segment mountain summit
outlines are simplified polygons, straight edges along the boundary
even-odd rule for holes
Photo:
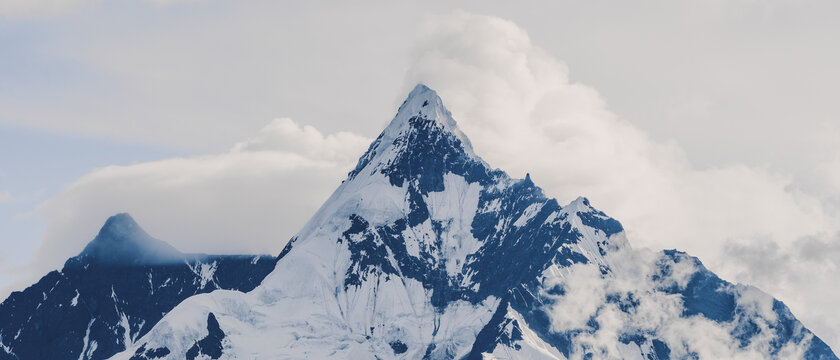
[[[418,84],[409,94],[398,110],[397,114],[380,136],[382,140],[373,144],[393,145],[393,140],[406,131],[408,127],[423,127],[434,124],[434,126],[444,132],[452,133],[461,141],[465,143],[464,150],[472,154],[472,150],[468,140],[460,131],[450,113],[443,104],[442,100],[435,91],[422,84]]]
[[[128,213],[119,213],[108,218],[98,234],[84,249],[76,258],[71,259],[72,261],[83,262],[91,261],[100,263],[129,265],[134,264],[159,264],[183,261],[184,255],[167,243],[152,237],[142,229]]]
[[[442,175],[449,172],[465,175],[472,179],[480,177],[486,177],[489,170],[484,162],[474,154],[469,140],[458,128],[455,121],[436,92],[419,83],[412,91],[400,107],[397,114],[388,126],[370,146],[368,150],[360,159],[356,167],[348,176],[349,180],[354,179],[359,173],[367,171],[369,175],[379,172],[387,176],[394,186],[400,186],[404,181],[417,180],[419,188],[424,192],[432,190],[438,191],[442,190]]]
[[[411,125],[411,119],[416,117],[425,119],[437,123],[439,127],[447,131],[454,132],[459,132],[459,136],[464,136],[458,131],[456,123],[448,110],[443,104],[442,100],[435,91],[422,84],[418,84],[413,89],[399,108],[397,114],[386,129],[383,132],[385,143],[391,143],[388,140],[389,134],[391,140],[396,137],[392,135],[399,133],[406,125]]]
[[[524,359],[611,358],[655,359],[707,357],[707,343],[690,338],[711,329],[728,343],[712,350],[780,357],[795,353],[810,359],[836,359],[829,349],[794,318],[784,305],[767,296],[724,282],[683,253],[665,252],[649,265],[632,268],[620,255],[630,250],[620,223],[598,210],[582,197],[564,206],[545,196],[528,174],[525,179],[513,179],[501,170],[489,168],[474,152],[435,92],[420,84],[409,95],[390,124],[373,143],[338,188],[278,256],[276,267],[257,288],[247,293],[220,291],[190,297],[176,307],[116,359],[198,358],[443,359],[519,358]],[[678,331],[648,322],[666,318],[649,315],[651,302],[673,317],[697,325],[687,338],[673,336]],[[617,328],[614,319],[630,319]],[[579,315],[572,322],[563,315]]]

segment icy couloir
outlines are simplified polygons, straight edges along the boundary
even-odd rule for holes
[[[595,345],[587,347],[577,336],[598,327],[597,316],[589,329],[581,326],[568,329],[554,325],[555,311],[578,312],[577,308],[557,309],[565,293],[563,282],[578,267],[594,268],[600,278],[609,278],[614,271],[610,255],[628,248],[621,225],[580,198],[563,207],[545,196],[529,177],[513,179],[499,169],[492,169],[473,152],[470,144],[434,91],[420,84],[409,95],[390,124],[374,142],[340,186],[280,254],[276,267],[255,290],[245,293],[222,290],[190,297],[166,315],[155,327],[115,359],[196,358],[245,358],[438,359],[495,357],[506,358],[563,358],[600,351]],[[615,344],[620,358],[666,358],[675,341],[660,339],[655,331],[630,331]],[[799,325],[796,336],[779,340],[808,347],[812,335]],[[693,290],[663,286],[649,291],[662,291],[678,297]],[[636,303],[628,299],[622,309],[632,312]],[[701,283],[715,291],[719,283]],[[679,316],[706,316],[700,311]],[[608,301],[621,303],[621,296]]]

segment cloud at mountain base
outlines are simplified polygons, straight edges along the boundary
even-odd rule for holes
[[[783,300],[806,325],[835,350],[840,346],[840,313],[832,310],[840,300],[837,285],[838,274],[840,274],[840,232],[832,235],[823,234],[805,237],[789,243],[783,243],[757,239],[734,242],[726,245],[721,252],[720,261],[734,281],[759,286],[762,290]]]
[[[671,358],[690,358],[697,355],[700,359],[737,359],[800,358],[810,345],[810,336],[794,337],[780,348],[777,354],[773,352],[775,336],[772,328],[780,319],[773,309],[773,297],[751,286],[732,286],[737,312],[732,322],[718,322],[699,315],[685,316],[686,308],[680,295],[670,293],[663,289],[685,289],[693,274],[702,270],[683,254],[671,259],[659,252],[626,248],[605,257],[615,271],[606,276],[602,274],[597,264],[575,264],[562,276],[548,279],[547,287],[559,286],[565,291],[560,295],[548,295],[553,301],[549,315],[553,332],[569,334],[573,338],[570,359],[582,359],[586,353],[594,354],[595,358],[612,359],[623,358],[620,346],[622,339],[629,335],[647,334],[668,346]],[[750,324],[761,331],[749,337],[750,341],[744,347],[732,334],[742,332],[742,322]]]

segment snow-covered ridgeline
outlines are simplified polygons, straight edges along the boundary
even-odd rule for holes
[[[599,214],[587,204],[575,204],[567,210],[545,197],[529,178],[514,181],[501,171],[490,169],[474,152],[437,95],[421,84],[412,92],[395,117],[349,175],[300,232],[261,286],[247,294],[219,291],[190,298],[173,310],[131,349],[117,358],[129,358],[134,350],[166,348],[176,358],[209,332],[205,325],[208,314],[212,313],[225,333],[224,354],[249,354],[264,357],[324,357],[351,358],[375,354],[381,358],[397,357],[420,358],[425,356],[449,358],[468,354],[478,333],[487,323],[508,290],[532,274],[533,280],[550,266],[560,267],[579,261],[599,261],[612,233],[597,230],[579,218],[579,213]],[[549,260],[524,274],[516,266],[536,260]],[[518,257],[508,264],[487,263],[486,258]]]
[[[221,291],[189,297],[117,359],[191,358],[203,354],[213,358],[418,358],[439,359],[496,357],[565,359],[581,352],[593,354],[606,353],[577,335],[598,334],[599,325],[586,321],[566,330],[555,311],[575,313],[603,309],[633,312],[634,301],[612,297],[586,302],[587,308],[558,308],[553,304],[567,300],[567,283],[587,273],[593,276],[592,284],[619,279],[626,267],[612,254],[630,251],[621,225],[580,198],[563,207],[545,195],[529,178],[515,180],[477,157],[438,96],[424,85],[415,87],[390,124],[374,142],[339,187],[281,253],[273,272],[252,292]],[[726,284],[706,271],[694,271],[690,282],[677,282],[678,287],[642,289],[639,295],[661,291],[670,299],[684,299],[690,315],[713,321],[729,321],[725,314],[734,295],[720,290]],[[619,334],[605,352],[627,358],[660,358],[669,347],[683,344],[659,339],[656,332]],[[677,266],[665,262],[657,279],[671,279]],[[802,337],[778,340],[805,345]],[[800,326],[791,316],[785,326]],[[683,257],[668,254],[675,264]]]

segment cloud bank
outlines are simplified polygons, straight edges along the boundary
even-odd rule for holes
[[[184,252],[235,253],[260,253],[277,254],[289,239],[319,207],[369,144],[370,139],[344,132],[325,135],[310,126],[301,126],[288,118],[273,121],[252,138],[236,144],[229,152],[213,155],[168,159],[125,166],[111,166],[95,170],[76,181],[59,195],[43,204],[39,210],[48,220],[46,235],[35,256],[39,270],[59,266],[67,257],[75,255],[91,239],[107,217],[119,212],[130,212],[151,235],[169,242]]]
[[[570,81],[568,67],[531,43],[527,34],[511,22],[497,18],[456,13],[432,21],[409,76],[411,83],[422,80],[439,92],[464,131],[471,139],[477,152],[490,163],[520,177],[527,172],[552,195],[568,201],[582,194],[625,224],[634,244],[659,248],[676,246],[702,256],[716,256],[715,250],[730,239],[749,238],[757,234],[771,234],[783,239],[794,239],[830,228],[831,223],[816,197],[786,191],[791,179],[765,170],[739,165],[706,169],[693,168],[678,145],[654,142],[642,131],[611,113],[595,89]]]

